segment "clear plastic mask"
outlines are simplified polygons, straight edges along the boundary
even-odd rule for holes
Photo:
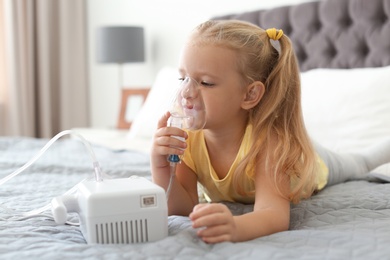
[[[188,130],[197,130],[201,129],[205,126],[206,122],[206,112],[200,88],[200,84],[195,80],[189,77],[187,77],[181,80],[179,89],[174,100],[172,109],[170,110],[171,116],[169,125],[177,127]]]

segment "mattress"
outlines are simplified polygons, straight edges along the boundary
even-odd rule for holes
[[[156,242],[132,244],[115,244],[109,245],[87,244],[78,226],[68,225],[58,225],[49,217],[39,217],[18,221],[8,219],[14,214],[13,210],[19,213],[39,208],[48,204],[53,197],[61,195],[83,179],[92,176],[91,158],[82,143],[74,139],[60,139],[50,149],[29,168],[8,182],[0,186],[0,249],[1,259],[140,259],[284,259],[289,258],[304,259],[387,259],[390,255],[390,184],[373,179],[348,182],[329,187],[297,205],[292,205],[290,227],[288,231],[282,232],[245,242],[235,243],[226,242],[213,245],[205,243],[197,237],[196,232],[192,227],[188,217],[178,216],[168,216],[169,236]],[[144,153],[128,150],[115,150],[95,145],[93,148],[104,172],[115,178],[124,178],[134,175],[150,177],[149,156]],[[4,177],[20,167],[34,156],[49,140],[43,139],[0,137],[0,178]],[[234,214],[242,214],[252,210],[254,206],[235,203],[225,203]],[[78,215],[70,215],[70,221],[78,222]],[[45,213],[50,216],[50,210]]]

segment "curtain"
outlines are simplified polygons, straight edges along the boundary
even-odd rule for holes
[[[0,59],[3,52],[3,64],[0,63],[0,114],[1,118],[0,134],[13,136],[50,137],[65,129],[88,126],[88,97],[86,4],[85,0],[2,0],[0,12],[3,19],[0,40]]]
[[[5,61],[5,28],[4,23],[5,25],[4,9],[4,5],[3,0],[0,0],[0,135],[2,135],[5,129],[5,103],[7,98],[6,87],[7,83]]]

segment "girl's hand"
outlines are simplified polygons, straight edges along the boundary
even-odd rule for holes
[[[167,127],[167,121],[171,115],[168,111],[159,121],[157,127],[153,140],[151,154],[151,167],[152,181],[161,187],[167,190],[171,183],[171,188],[168,202],[168,215],[177,215],[188,216],[191,212],[196,202],[199,201],[197,189],[197,175],[184,163],[179,164],[175,168],[170,167],[170,163],[168,161],[168,155],[174,154],[178,155],[182,155],[187,146],[185,141],[188,137],[187,133],[181,129],[176,127]],[[174,169],[176,177],[174,181],[171,180],[172,169]]]
[[[211,204],[199,204],[194,207],[193,212],[189,216],[192,222],[193,228],[200,228],[197,232],[197,234],[204,242],[209,243],[217,243],[227,241],[234,241],[237,233],[237,229],[234,218],[230,210],[225,205],[217,203]]]
[[[174,127],[167,127],[167,121],[170,117],[170,113],[166,112],[160,119],[157,126],[157,129],[154,136],[153,141],[151,155],[152,153],[152,164],[156,167],[165,167],[167,164],[167,156],[171,154],[182,155],[187,145],[186,144],[185,140],[188,137],[186,132],[181,129]],[[182,138],[182,141],[174,137],[175,136]]]

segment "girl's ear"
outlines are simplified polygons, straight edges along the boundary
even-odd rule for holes
[[[263,96],[265,91],[265,87],[263,83],[259,81],[256,81],[247,86],[245,95],[241,107],[246,110],[248,110],[254,107],[259,103]]]

